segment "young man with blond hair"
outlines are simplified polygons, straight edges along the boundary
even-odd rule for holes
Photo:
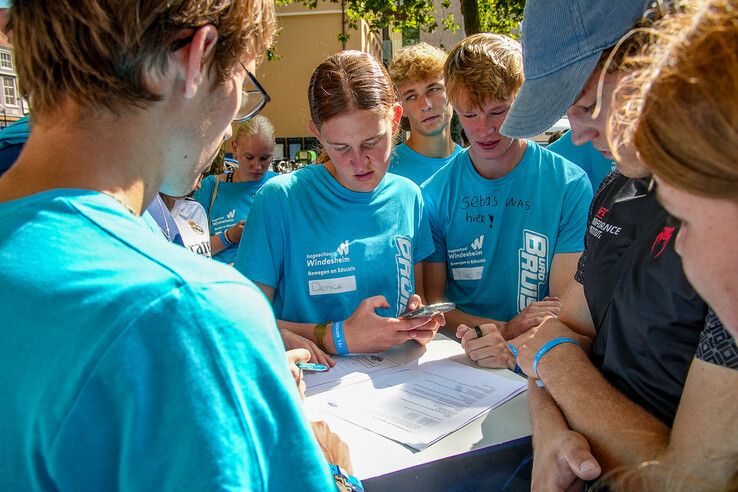
[[[301,403],[268,302],[258,289],[234,270],[198,256],[155,235],[140,216],[158,190],[173,196],[188,195],[230,133],[231,122],[248,119],[259,111],[267,99],[252,75],[257,57],[270,45],[276,26],[272,0],[172,0],[165,2],[75,0],[13,2],[9,16],[19,77],[34,109],[32,133],[15,165],[0,180],[0,281],[3,287],[0,315],[0,436],[0,490],[329,490],[335,487],[326,462],[301,409]],[[345,450],[323,425],[316,428],[323,446],[331,452]],[[308,360],[305,351],[292,359]]]
[[[457,304],[457,309],[446,315],[447,323],[456,328],[467,354],[482,366],[514,365],[511,352],[497,353],[490,349],[520,335],[540,322],[544,316],[557,315],[560,303],[557,298],[563,296],[572,280],[581,251],[588,206],[592,196],[591,186],[584,172],[570,162],[530,141],[505,137],[498,132],[523,80],[522,56],[520,44],[504,35],[478,34],[462,40],[450,53],[443,71],[448,95],[471,145],[422,185],[422,189],[432,228],[436,251],[424,264],[425,294],[431,302],[444,298]]]
[[[441,49],[423,42],[402,48],[397,52],[388,68],[390,76],[398,91],[403,109],[403,116],[407,118],[410,128],[410,136],[406,142],[395,147],[392,157],[389,172],[406,177],[420,185],[437,171],[453,159],[463,149],[451,139],[451,122],[453,110],[446,96],[443,69],[447,54]]]

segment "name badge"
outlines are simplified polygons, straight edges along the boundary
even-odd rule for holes
[[[459,268],[452,268],[452,273],[453,279],[457,281],[464,280],[480,280],[482,277],[484,266],[477,266],[479,267]]]
[[[342,293],[356,291],[356,279],[354,275],[350,276],[328,279],[314,280],[308,281],[309,292],[311,296]]]

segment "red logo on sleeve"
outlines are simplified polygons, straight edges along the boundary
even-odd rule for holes
[[[654,258],[658,258],[663,252],[670,241],[674,231],[675,231],[675,227],[665,226],[663,230],[657,235],[652,246],[650,255]],[[656,254],[654,255],[655,250]]]
[[[602,208],[599,208],[596,214],[596,217],[602,220],[605,216],[609,210],[609,209],[605,207],[600,207]]]

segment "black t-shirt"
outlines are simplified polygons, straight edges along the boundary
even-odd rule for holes
[[[668,425],[672,424],[690,364],[695,354],[709,308],[691,286],[684,275],[680,258],[673,248],[678,225],[659,204],[654,193],[648,193],[645,181],[628,178],[615,172],[605,179],[592,203],[585,240],[585,252],[582,256],[576,276],[582,285],[597,333],[589,356],[593,363],[613,386]]]

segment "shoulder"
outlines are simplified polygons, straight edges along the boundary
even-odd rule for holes
[[[555,173],[560,176],[562,176],[567,183],[583,180],[588,180],[586,172],[579,166],[564,157],[553,151],[542,147],[538,144],[532,141],[528,141],[528,150],[532,159],[537,159],[540,164],[542,170]]]
[[[302,170],[298,170],[290,173],[280,174],[275,173],[271,176],[265,176],[265,180],[260,189],[260,194],[275,195],[287,195],[292,190],[299,187],[302,181]]]
[[[185,337],[187,332],[196,337],[216,338],[224,336],[252,339],[276,329],[270,305],[259,288],[231,267],[194,254],[179,246],[183,254],[170,253],[165,264],[153,261],[141,261],[125,274],[129,284],[112,294],[117,300],[111,299],[112,303],[130,306],[120,311],[119,324],[124,329],[130,329],[140,333],[136,337],[145,336],[142,330],[171,330],[160,334],[164,337],[178,337],[177,333]],[[258,346],[264,342],[252,341]],[[246,333],[231,332],[235,329]]]
[[[265,174],[264,178],[263,178],[265,182],[270,180],[275,177],[279,176],[280,174],[274,171],[270,170],[268,170]]]
[[[422,196],[420,188],[416,183],[406,177],[388,172],[383,179],[381,185],[383,188],[381,191],[381,195],[386,197],[388,194],[394,197],[401,197],[402,200],[422,200]]]
[[[455,154],[451,160],[424,182],[421,186],[422,191],[434,192],[447,186],[453,178],[459,174],[468,159],[469,161],[468,151],[464,149]]]
[[[209,175],[203,179],[200,185],[200,188],[195,191],[193,195],[194,199],[200,202],[202,202],[205,196],[209,200],[215,186],[217,176],[213,175]]]
[[[393,148],[393,156],[401,156],[405,155],[411,150],[409,146],[404,143],[400,143]]]
[[[385,186],[403,190],[418,190],[419,186],[410,179],[406,177],[388,172],[383,179],[383,183]]]
[[[593,201],[592,200],[594,210],[594,203],[600,204],[604,201],[609,201],[609,197],[613,197],[619,194],[623,187],[629,183],[630,179],[615,170],[605,177],[596,191],[595,190]]]

